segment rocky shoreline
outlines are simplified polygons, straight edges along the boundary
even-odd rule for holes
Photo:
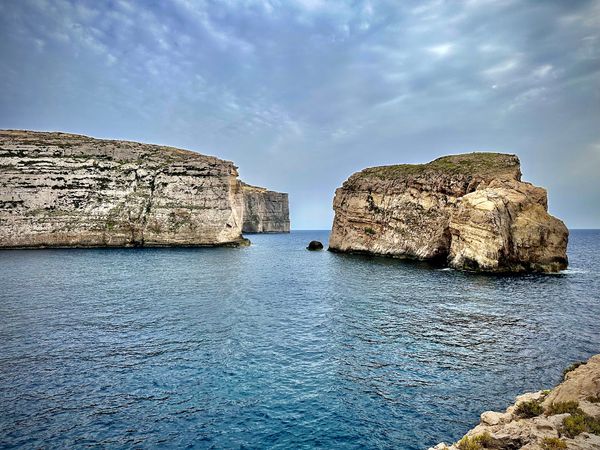
[[[330,251],[368,254],[442,261],[455,269],[484,272],[557,272],[568,267],[567,253],[568,231],[564,223],[547,212],[547,195],[544,189],[521,181],[520,160],[514,155],[495,153],[472,153],[442,157],[426,164],[407,164],[369,168],[354,174],[336,191],[333,206],[335,213],[329,247]]]
[[[481,414],[480,423],[456,443],[449,445],[441,443],[429,450],[480,450],[487,449],[510,450],[522,449],[527,450],[558,450],[562,449],[579,450],[600,449],[600,354],[591,357],[586,363],[576,363],[565,371],[564,380],[552,390],[524,394],[517,397],[515,403],[504,412],[487,411]]]

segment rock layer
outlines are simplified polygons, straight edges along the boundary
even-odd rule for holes
[[[243,183],[244,203],[244,218],[242,231],[245,233],[289,233],[290,229],[288,194],[271,191],[264,188],[253,186]]]
[[[567,373],[564,381],[552,390],[524,394],[516,398],[514,405],[510,406],[504,413],[488,411],[481,414],[480,423],[466,434],[462,439],[453,445],[439,444],[430,450],[496,449],[501,450],[506,449],[543,450],[562,449],[583,450],[600,449],[600,355],[595,355],[584,364]]]
[[[443,157],[424,165],[402,165],[368,168],[351,176],[336,192],[334,200],[335,217],[330,238],[330,250],[422,259],[438,259],[457,269],[497,272],[508,271],[514,272],[527,271],[554,272],[566,268],[568,231],[562,222],[548,214],[546,190],[521,181],[520,160],[514,155],[491,153],[472,153]]]
[[[124,141],[100,140],[74,134],[21,131],[0,131],[0,247],[175,246],[236,245],[247,242],[241,235],[244,204],[242,184],[237,178],[237,168],[230,162],[175,148]]]

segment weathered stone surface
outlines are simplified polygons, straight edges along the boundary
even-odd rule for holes
[[[502,181],[493,180],[488,187],[468,194],[462,197],[450,220],[451,241],[449,259],[452,267],[491,271],[505,270],[517,272],[524,271],[556,272],[567,267],[566,251],[568,231],[561,221],[547,213],[547,199],[545,190],[527,183],[512,180]]]
[[[486,412],[482,414],[480,424],[465,434],[463,448],[478,448],[543,450],[552,447],[543,447],[544,438],[561,439],[568,449],[600,449],[600,435],[594,434],[584,431],[572,437],[565,433],[564,420],[570,418],[574,413],[555,414],[550,407],[561,402],[576,402],[578,407],[590,417],[600,421],[600,355],[595,355],[589,359],[587,363],[568,373],[565,380],[551,391],[542,391],[524,394],[517,397],[515,403],[507,409],[505,413]],[[519,404],[531,401],[540,402],[543,412],[538,416],[527,418],[519,417],[517,410]],[[460,450],[459,442],[451,445],[442,443],[431,448],[437,450]],[[486,436],[485,440],[489,445],[474,442],[482,436]],[[471,447],[468,447],[466,441],[470,441]]]
[[[553,272],[566,268],[568,230],[562,222],[547,213],[546,190],[521,181],[520,163],[516,156],[496,153],[473,153],[443,157],[424,165],[401,165],[369,168],[353,175],[336,192],[334,203],[335,216],[330,239],[330,251],[353,252],[446,261],[450,266],[460,269],[483,271],[530,271]]]
[[[288,194],[271,191],[264,188],[249,185],[242,182],[244,198],[244,214],[243,227],[242,231],[245,233],[290,233],[290,228],[289,211]]]
[[[121,141],[101,140],[72,134],[23,131],[0,131],[0,247],[186,246],[191,245],[238,245],[246,242],[241,236],[244,202],[242,186],[235,166],[230,162],[175,148]]]
[[[600,416],[600,397],[594,402],[590,402],[589,400],[600,396],[600,355],[596,355],[589,359],[587,363],[579,366],[565,375],[565,380],[550,393],[544,401],[543,406],[548,407],[552,404],[558,402],[578,401],[582,410],[591,415],[596,416]]]

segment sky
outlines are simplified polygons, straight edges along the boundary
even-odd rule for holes
[[[234,161],[244,181],[289,194],[292,229],[329,229],[333,220],[332,201],[335,189],[351,174],[366,167],[386,164],[426,162],[443,155],[476,151],[515,152],[521,159],[524,179],[548,189],[550,212],[565,221],[570,228],[600,228],[600,0],[413,0],[238,0],[209,1],[193,0],[0,0],[0,128],[74,132],[100,138],[122,139],[176,146]]]

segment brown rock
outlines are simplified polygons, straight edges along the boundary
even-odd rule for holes
[[[423,259],[439,259],[458,269],[485,271],[528,271],[555,272],[567,267],[566,251],[568,231],[562,222],[547,213],[546,190],[520,181],[521,176],[519,160],[513,155],[490,153],[474,153],[440,158],[428,164],[388,166],[366,169],[351,176],[336,192],[334,203],[335,216],[330,239],[330,251],[354,252]]]
[[[546,398],[543,405],[548,408],[552,403],[559,402],[577,401],[585,412],[591,415],[600,415],[600,402],[590,402],[589,399],[600,399],[600,355],[596,355],[589,359],[587,363],[579,366],[565,375],[565,380],[550,393]]]

